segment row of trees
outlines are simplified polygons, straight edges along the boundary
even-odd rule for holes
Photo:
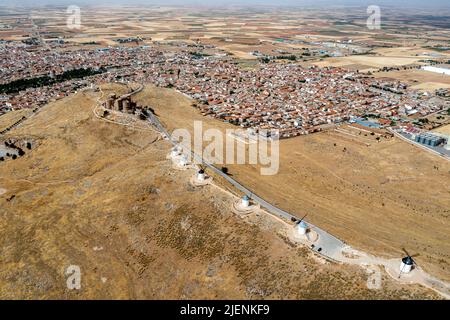
[[[0,93],[5,94],[15,93],[24,90],[28,88],[35,88],[50,85],[56,83],[62,82],[73,79],[77,79],[102,73],[106,71],[106,69],[102,68],[95,70],[91,68],[82,68],[66,71],[64,73],[57,75],[53,77],[47,75],[39,77],[25,79],[21,79],[17,80],[4,84],[0,84]]]

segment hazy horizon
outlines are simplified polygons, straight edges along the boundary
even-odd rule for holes
[[[159,5],[163,6],[180,5],[193,5],[206,7],[229,6],[243,5],[248,6],[271,6],[276,7],[291,6],[296,6],[300,7],[305,6],[315,7],[326,6],[361,6],[376,5],[390,7],[403,7],[409,9],[414,7],[421,8],[440,8],[445,7],[450,9],[448,4],[448,0],[429,0],[425,3],[420,0],[399,0],[395,1],[383,0],[374,1],[366,0],[283,0],[276,1],[270,0],[233,0],[229,1],[223,0],[218,0],[210,3],[198,0],[100,0],[93,3],[89,0],[41,0],[38,4],[32,0],[5,0],[0,2],[0,6],[16,6],[35,7],[53,5],[90,5],[94,6],[99,5]]]

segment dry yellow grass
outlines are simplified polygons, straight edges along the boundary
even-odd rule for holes
[[[6,299],[90,299],[111,299],[132,298],[147,299],[282,298],[286,299],[367,298],[379,299],[438,298],[433,292],[418,286],[399,285],[383,273],[383,290],[369,290],[366,286],[366,275],[361,268],[317,262],[305,248],[297,247],[277,234],[277,224],[263,216],[249,224],[231,213],[232,197],[214,187],[194,188],[187,183],[193,171],[176,171],[165,158],[170,146],[166,141],[156,140],[153,132],[135,131],[97,119],[91,111],[97,95],[86,91],[50,104],[32,119],[10,133],[6,137],[33,137],[37,144],[23,157],[0,164],[0,187],[7,192],[0,195],[1,219],[0,247],[2,252],[0,267],[0,297]],[[65,270],[70,264],[81,267],[81,291],[67,290]],[[147,91],[142,94],[165,98],[167,90]],[[124,90],[119,86],[112,86],[119,91]],[[170,94],[176,101],[180,96]]]
[[[378,48],[372,51],[375,53],[388,57],[402,57],[413,58],[430,59],[431,55],[438,53],[430,49],[414,46],[416,47],[403,47],[399,47],[385,48]],[[439,55],[445,56],[449,56],[449,54],[445,52],[440,52]]]
[[[434,82],[424,82],[417,85],[411,86],[412,89],[427,91],[433,91],[442,88],[450,88],[450,83]]]
[[[441,133],[445,134],[450,135],[450,124],[448,125],[447,125],[440,127],[434,130],[436,131],[440,133]]]
[[[397,139],[382,139],[379,144],[372,135],[362,132],[361,142],[372,142],[369,146],[349,140],[346,136],[335,133],[322,133],[280,141],[280,170],[276,176],[261,176],[258,165],[228,165],[233,177],[267,200],[301,217],[308,212],[308,220],[331,232],[351,245],[382,256],[401,257],[401,248],[405,247],[422,254],[418,260],[425,270],[445,280],[450,280],[448,265],[450,253],[448,238],[450,205],[450,166],[449,162],[429,154]],[[190,107],[191,101],[184,96],[167,89],[155,91],[147,89],[138,95],[140,100],[153,106],[162,120],[170,129],[185,128],[192,130],[194,120],[203,120],[204,128],[216,127],[222,129],[233,127],[228,124],[201,116],[194,108]]]

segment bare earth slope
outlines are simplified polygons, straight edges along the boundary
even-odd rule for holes
[[[86,91],[48,105],[37,115],[3,137],[32,138],[37,144],[21,158],[0,163],[0,188],[7,190],[0,197],[0,298],[151,298],[292,298],[437,298],[436,294],[419,286],[399,285],[383,273],[382,289],[367,290],[365,271],[361,268],[327,263],[312,256],[309,251],[282,239],[277,233],[277,224],[267,216],[247,222],[231,213],[232,195],[213,186],[194,188],[188,183],[193,171],[176,171],[165,157],[169,149],[168,143],[161,140],[151,131],[134,131],[96,118],[91,111],[99,94]],[[65,271],[70,264],[80,266],[82,278],[80,290],[67,290]]]

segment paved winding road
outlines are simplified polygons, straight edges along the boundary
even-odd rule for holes
[[[291,221],[292,218],[299,219],[297,217],[271,204],[237,181],[217,168],[212,164],[206,161],[199,155],[191,151],[192,157],[198,163],[202,163],[214,172],[222,177],[239,190],[244,193],[251,196],[253,201],[263,207],[272,214],[278,217]],[[332,260],[339,261],[342,250],[346,245],[345,243],[322,229],[308,222],[309,227],[319,235],[318,240],[310,249]],[[149,120],[163,135],[167,139],[175,146],[179,144],[177,141],[173,141],[170,134],[154,114],[150,114]]]

